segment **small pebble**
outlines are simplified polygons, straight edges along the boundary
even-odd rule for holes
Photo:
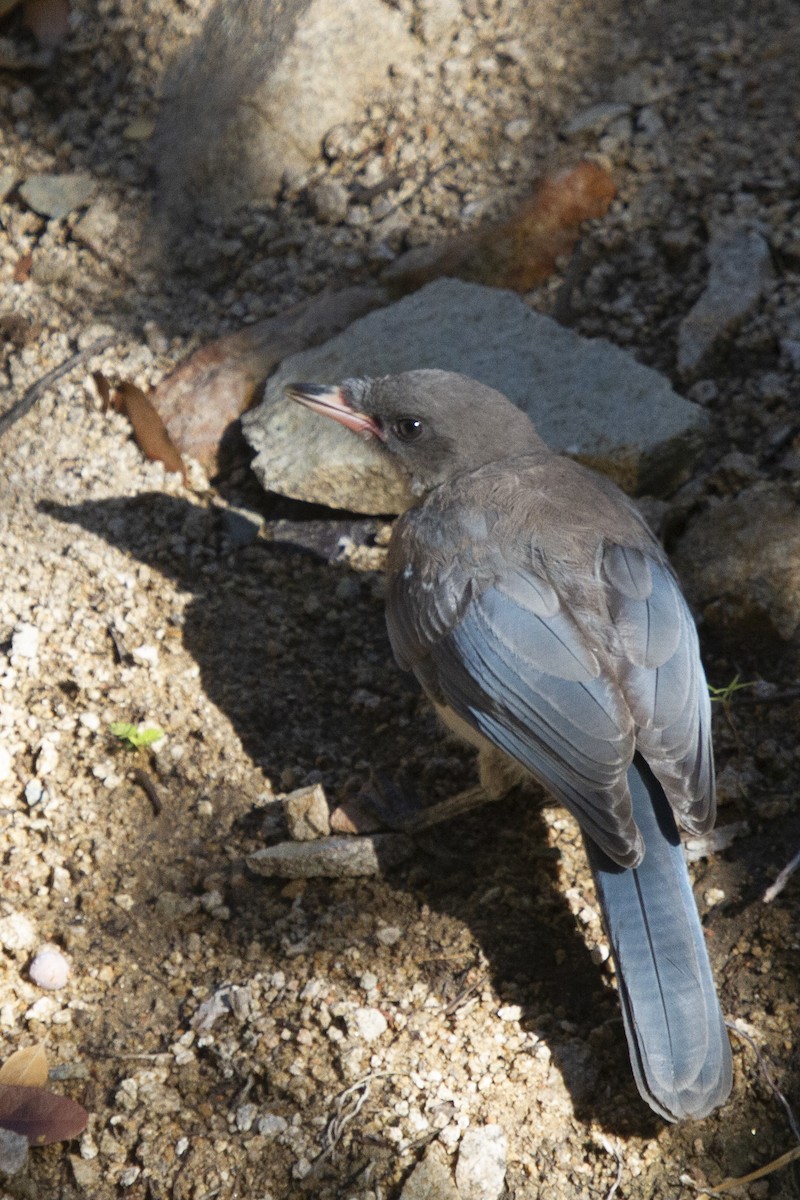
[[[521,1006],[517,1005],[507,1005],[498,1009],[497,1016],[501,1021],[514,1022],[521,1020],[522,1014]]]
[[[341,182],[333,180],[324,180],[312,190],[309,197],[315,216],[320,220],[330,224],[341,224],[347,216],[349,205],[349,195],[346,187]]]
[[[9,952],[33,950],[38,940],[35,928],[29,918],[20,913],[12,913],[0,919],[0,945]]]
[[[349,1032],[367,1042],[374,1041],[384,1033],[388,1027],[386,1019],[378,1009],[367,1007],[359,1007],[346,1017]]]
[[[39,630],[31,624],[22,622],[14,628],[11,638],[11,655],[31,660],[37,656],[39,644]]]
[[[44,792],[44,788],[41,782],[37,779],[31,779],[26,785],[24,792],[25,801],[31,809],[41,801]]]
[[[518,118],[508,122],[504,128],[504,133],[507,139],[513,143],[518,143],[524,140],[532,130],[533,126],[533,122],[527,118]]]
[[[59,990],[65,986],[71,973],[71,968],[67,959],[57,947],[50,945],[43,945],[36,953],[29,967],[29,975],[32,982],[43,989],[52,990]]]
[[[25,1165],[28,1152],[28,1138],[22,1134],[0,1127],[0,1170],[5,1175],[11,1176],[17,1174]]]
[[[0,783],[5,782],[13,777],[13,759],[10,753],[5,746],[0,745]]]
[[[257,1124],[257,1132],[262,1136],[272,1139],[276,1138],[288,1129],[288,1122],[282,1117],[276,1114],[269,1113],[259,1118]]]
[[[306,841],[328,836],[330,832],[330,811],[324,788],[319,783],[312,786],[299,789],[289,794],[285,801],[285,813],[290,836],[296,841]]]
[[[131,650],[131,657],[138,663],[152,667],[157,666],[159,659],[159,653],[157,647],[147,644],[143,644]]]
[[[252,1103],[245,1103],[237,1108],[236,1113],[236,1125],[239,1132],[249,1132],[252,1128],[255,1122],[258,1111],[258,1106]]]
[[[53,773],[58,765],[58,752],[51,738],[47,737],[41,741],[36,757],[36,773],[40,778]]]

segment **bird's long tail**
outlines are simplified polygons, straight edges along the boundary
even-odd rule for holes
[[[642,864],[634,869],[621,869],[588,839],[584,839],[616,967],[619,992],[632,1067],[641,1095],[652,1108],[668,1120],[703,1117],[725,1101],[730,1092],[732,1071],[730,1046],[714,984],[703,933],[676,825],[664,792],[644,762],[637,758],[627,773],[635,817],[646,847]]]

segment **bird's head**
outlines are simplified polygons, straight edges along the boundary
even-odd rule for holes
[[[297,383],[286,386],[286,396],[334,420],[357,433],[375,441],[407,471],[415,495],[424,496],[435,487],[484,464],[540,450],[544,447],[528,417],[497,391],[463,375],[428,368],[387,377],[347,379],[337,387],[310,383]]]

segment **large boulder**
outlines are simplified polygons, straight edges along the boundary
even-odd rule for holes
[[[217,0],[199,36],[167,74],[155,146],[161,208],[178,220],[189,220],[194,212],[215,218],[247,203],[269,201],[276,197],[285,176],[304,172],[320,154],[324,135],[333,127],[361,116],[368,101],[386,85],[391,67],[410,62],[423,47],[407,30],[398,10],[379,0]]]
[[[795,493],[791,486],[763,481],[746,488],[737,495],[719,500],[690,523],[672,557],[692,604],[703,617],[709,632],[727,641],[756,650],[773,649],[798,638],[800,630],[800,511]]]

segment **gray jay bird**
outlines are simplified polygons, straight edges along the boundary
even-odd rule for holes
[[[394,525],[389,551],[386,621],[398,665],[414,673],[445,723],[480,749],[480,782],[494,799],[530,775],[566,806],[579,822],[611,946],[633,1072],[642,1098],[667,1120],[704,1117],[727,1099],[731,1086],[730,1048],[676,823],[695,834],[709,830],[716,816],[709,698],[693,620],[664,552],[631,502],[612,482],[549,450],[525,415],[496,391],[463,376],[434,369],[375,379],[349,379],[337,388],[299,382],[287,388],[287,395],[373,441],[406,470],[417,502]]]

